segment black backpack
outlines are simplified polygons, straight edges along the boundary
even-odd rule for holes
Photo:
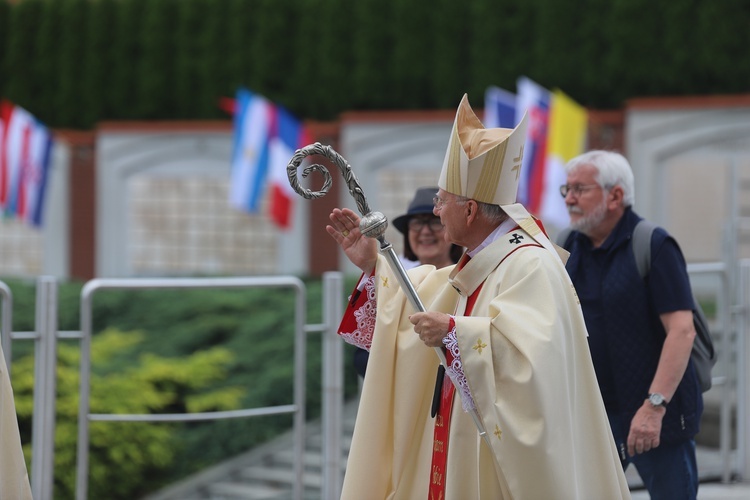
[[[693,296],[695,307],[693,314],[693,319],[696,336],[694,340],[691,357],[699,383],[703,392],[708,391],[712,385],[711,371],[716,362],[716,354],[706,319],[699,302]],[[651,236],[657,226],[645,220],[640,220],[634,229],[631,241],[631,248],[635,258],[638,271],[641,278],[645,279],[650,270],[651,260]],[[571,232],[571,228],[566,228],[557,237],[557,244],[564,247]]]

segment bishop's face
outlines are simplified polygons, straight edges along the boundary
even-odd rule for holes
[[[465,209],[465,201],[455,195],[439,189],[435,201],[435,206],[433,213],[439,217],[444,227],[444,237],[446,242],[453,243],[462,246],[466,246],[464,236],[467,229]]]

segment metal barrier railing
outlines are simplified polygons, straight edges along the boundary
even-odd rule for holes
[[[719,410],[719,450],[722,464],[721,469],[722,482],[727,482],[731,480],[735,468],[732,462],[731,430],[732,400],[730,377],[730,356],[735,351],[731,345],[732,322],[731,317],[731,295],[727,267],[723,262],[711,263],[688,264],[688,272],[691,278],[700,275],[707,275],[716,277],[719,281],[719,286],[715,288],[717,309],[716,324],[721,335],[717,358],[717,365],[723,368],[724,374],[712,376],[712,388],[720,388],[721,392]]]
[[[302,495],[304,468],[303,460],[305,441],[305,365],[306,333],[317,332],[323,333],[323,489],[323,498],[337,498],[340,494],[343,458],[341,448],[343,389],[342,343],[336,332],[342,309],[343,280],[341,272],[330,272],[323,275],[323,324],[305,325],[305,287],[301,281],[294,277],[175,279],[99,279],[87,283],[81,293],[81,331],[58,331],[57,326],[58,311],[56,278],[41,276],[37,281],[35,332],[12,332],[13,295],[8,285],[0,280],[0,344],[10,372],[12,340],[35,340],[34,412],[32,419],[32,447],[31,482],[33,497],[38,500],[53,499],[56,371],[57,339],[81,340],[81,396],[79,408],[79,430],[76,485],[76,499],[86,499],[88,487],[88,421],[191,421],[251,417],[294,412],[294,471],[293,498],[300,499]],[[295,370],[293,404],[223,412],[163,415],[89,414],[90,346],[93,325],[91,316],[93,295],[103,289],[191,288],[248,288],[252,287],[287,287],[295,290]]]
[[[342,409],[344,396],[343,383],[343,342],[337,332],[343,311],[343,304],[339,299],[343,297],[343,281],[341,273],[337,272],[324,273],[323,280],[324,310],[322,367],[323,373],[322,387],[323,395],[322,411],[323,459],[322,465],[323,485],[321,493],[321,499],[340,499],[343,480],[342,473],[343,466],[342,447],[343,418]]]
[[[732,312],[736,320],[737,342],[736,354],[738,362],[736,373],[737,377],[736,399],[737,405],[737,445],[738,451],[737,455],[740,480],[750,482],[750,407],[750,365],[750,340],[748,330],[750,323],[750,260],[740,260],[737,294],[737,304]]]
[[[35,326],[36,332],[34,373],[35,381],[33,401],[34,401],[34,414],[32,420],[32,445],[31,482],[32,492],[38,499],[53,499],[55,423],[56,412],[57,364],[58,288],[55,278],[44,275],[37,280],[37,287],[35,317]]]
[[[35,341],[34,384],[32,426],[32,437],[31,486],[33,497],[40,500],[51,499],[54,476],[54,449],[56,381],[56,346],[57,336],[64,332],[57,332],[57,285],[54,277],[42,276],[37,279],[37,288],[34,332],[12,332],[12,311],[13,303],[12,292],[5,282],[0,282],[0,296],[2,300],[2,344],[8,371],[11,372],[12,340],[21,339]]]
[[[12,292],[6,283],[0,281],[0,295],[1,305],[0,310],[2,314],[2,318],[0,324],[0,343],[5,359],[8,372],[10,373],[12,356],[11,352],[12,312]]]
[[[81,340],[80,395],[78,426],[78,439],[76,493],[77,500],[87,499],[89,450],[89,421],[149,421],[153,422],[209,420],[250,417],[265,415],[294,413],[294,481],[292,493],[294,499],[302,499],[304,466],[305,424],[305,403],[306,329],[305,320],[306,306],[305,287],[301,280],[293,277],[243,277],[239,278],[204,278],[194,279],[186,278],[164,279],[95,279],[86,284],[81,293]],[[92,322],[92,303],[94,294],[104,289],[147,289],[172,288],[189,289],[212,288],[252,288],[257,287],[291,288],[295,293],[294,322],[295,354],[294,389],[293,404],[269,407],[229,411],[186,414],[140,415],[110,414],[93,414],[89,412]]]

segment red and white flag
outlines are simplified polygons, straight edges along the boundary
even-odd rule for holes
[[[309,136],[303,124],[282,107],[277,107],[276,131],[270,142],[270,155],[269,160],[270,166],[269,191],[270,195],[269,206],[270,217],[280,228],[287,229],[291,226],[293,207],[293,201],[297,195],[292,188],[288,179],[287,168],[289,162],[297,149],[306,145],[310,142]]]
[[[233,206],[252,213],[258,211],[260,200],[264,192],[268,193],[269,214],[272,221],[282,229],[289,229],[292,223],[293,203],[296,194],[289,184],[286,168],[295,151],[310,142],[306,129],[303,124],[283,107],[274,104],[263,97],[244,89],[239,89],[234,105],[234,150],[232,164],[232,176],[230,188],[230,201]]]
[[[52,144],[52,135],[49,129],[26,110],[3,99],[0,103],[0,206],[6,215],[13,215],[34,226],[41,227]]]
[[[549,118],[549,112],[551,104],[551,92],[526,77],[520,77],[517,81],[516,119],[518,123],[524,114],[528,114],[528,121],[526,142],[522,162],[521,176],[519,184],[518,200],[525,205],[529,212],[535,215],[539,215],[545,190],[547,145]]]

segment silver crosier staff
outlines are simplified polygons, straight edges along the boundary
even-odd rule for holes
[[[319,164],[309,165],[303,169],[302,176],[306,177],[314,171],[320,172],[324,178],[324,184],[320,191],[314,191],[301,187],[298,180],[298,168],[306,156],[315,155],[324,156],[333,162],[340,170],[348,186],[349,192],[355,200],[362,217],[359,226],[361,233],[367,237],[377,239],[380,244],[380,252],[384,254],[399,283],[413,308],[420,313],[426,310],[392,246],[384,237],[388,222],[386,217],[380,212],[371,211],[361,187],[348,162],[330,146],[315,143],[297,150],[288,164],[287,173],[291,187],[301,196],[307,199],[316,199],[326,195],[332,184],[332,178],[327,168]],[[476,410],[472,409],[470,413],[480,435],[490,447],[489,438]],[[441,347],[434,348],[442,365],[447,368],[447,360]]]

